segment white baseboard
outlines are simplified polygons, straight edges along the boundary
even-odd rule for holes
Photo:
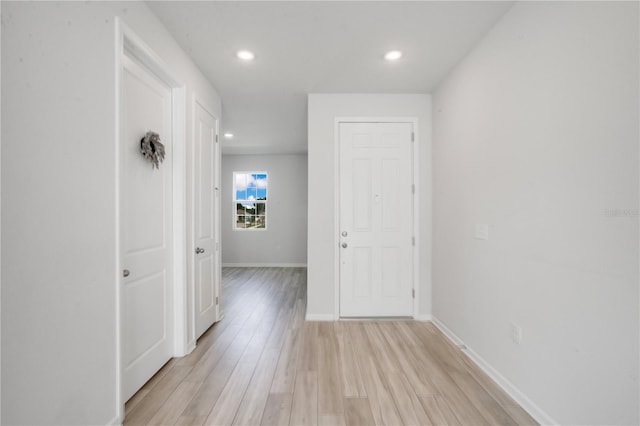
[[[306,268],[308,264],[304,263],[222,263],[222,267],[272,267],[293,268]]]
[[[460,347],[462,346],[467,347],[462,340],[446,326],[438,319],[432,315],[432,323],[438,327],[443,334],[457,346]]]
[[[419,314],[414,316],[414,320],[417,321],[424,322],[428,322],[432,320],[432,316],[429,314]]]
[[[122,426],[124,418],[123,414],[122,413],[118,413],[115,417],[106,424],[106,426]]]
[[[196,340],[192,340],[194,341],[188,343],[186,350],[186,352],[185,356],[190,354],[194,349],[195,351],[196,345]]]
[[[335,320],[334,315],[332,314],[309,314],[307,313],[305,317],[306,322],[307,321],[329,321],[331,322]]]
[[[560,423],[557,422],[537,405],[497,370],[472,349],[467,346],[458,336],[433,315],[431,321],[438,329],[457,346],[482,370],[495,382],[515,401],[537,421],[540,425],[557,425]]]

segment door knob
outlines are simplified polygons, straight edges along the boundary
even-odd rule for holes
[[[347,237],[348,234],[347,231],[344,231],[340,234],[344,237]]]
[[[123,272],[123,277],[128,277],[130,275],[130,271],[128,269],[124,269]]]
[[[347,248],[348,246],[349,245],[345,242],[343,242],[341,246],[343,247],[341,248]]]
[[[197,253],[195,254],[200,254],[205,252],[205,249],[201,248],[196,248],[195,252]]]

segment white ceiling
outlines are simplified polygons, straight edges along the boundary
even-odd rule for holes
[[[235,134],[233,140],[223,142],[223,154],[299,153],[307,150],[307,93],[430,93],[453,66],[468,53],[511,6],[513,2],[497,1],[419,1],[415,2],[393,1],[254,1],[168,1],[147,3],[216,88],[223,99],[222,132],[229,131]],[[257,55],[253,63],[243,63],[234,56],[239,49],[249,49]],[[396,63],[388,63],[382,58],[385,52],[394,49],[402,50],[404,56]]]

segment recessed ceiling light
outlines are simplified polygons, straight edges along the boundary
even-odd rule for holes
[[[241,50],[237,52],[237,57],[242,60],[245,61],[252,61],[255,57],[254,53],[250,51],[246,50]]]
[[[233,138],[234,137],[233,133],[227,132],[228,133],[224,133],[224,138],[229,139]]]
[[[386,53],[385,56],[384,56],[387,61],[395,61],[401,58],[402,56],[402,52],[398,50],[394,50]]]

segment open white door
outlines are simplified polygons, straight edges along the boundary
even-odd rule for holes
[[[121,264],[123,268],[122,289],[123,401],[127,400],[157,371],[171,358],[172,352],[172,199],[172,90],[146,68],[123,55],[123,63],[120,119],[121,123],[120,170]],[[167,152],[164,161],[157,170],[140,153],[140,140],[149,129],[159,134]]]
[[[196,100],[194,111],[195,126],[194,131],[194,204],[195,208],[194,227],[194,244],[195,316],[195,335],[196,339],[204,333],[215,321],[217,317],[218,285],[218,277],[216,233],[216,199],[219,192],[215,186],[217,172],[216,168],[217,148],[217,119]]]
[[[366,317],[413,316],[413,253],[412,249],[413,211],[412,123],[339,123],[340,169],[340,317]]]

